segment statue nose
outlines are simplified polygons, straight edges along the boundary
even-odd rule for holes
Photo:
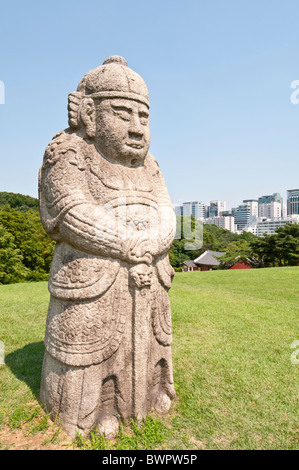
[[[134,113],[131,117],[129,132],[132,136],[134,139],[134,137],[139,138],[143,136],[144,132],[143,127],[141,124],[139,117],[137,113],[136,114]]]
[[[129,133],[129,137],[131,140],[140,141],[142,139],[143,135],[142,129],[141,131],[135,129],[133,130],[129,130],[128,135]]]

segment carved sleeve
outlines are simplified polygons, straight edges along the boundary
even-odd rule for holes
[[[174,211],[165,182],[164,178],[157,162],[152,155],[150,155],[152,168],[153,168],[153,178],[155,189],[155,193],[159,195],[158,197],[159,211],[159,223],[158,232],[155,237],[159,240],[155,253],[155,256],[159,256],[163,254],[168,251],[174,239],[176,231],[176,219]]]

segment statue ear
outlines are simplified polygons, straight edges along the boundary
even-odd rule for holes
[[[84,124],[86,129],[86,133],[89,138],[94,138],[95,136],[96,124],[96,112],[94,102],[92,98],[85,98],[82,103],[81,112],[81,119]]]

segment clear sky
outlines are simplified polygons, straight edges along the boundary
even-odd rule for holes
[[[199,199],[206,204],[215,199],[226,200],[228,207],[237,206],[243,200],[279,191],[285,198],[286,190],[299,187],[299,105],[291,104],[291,83],[299,78],[299,0],[151,0],[147,2],[138,0],[88,0],[0,1],[0,37],[1,45],[0,80],[5,86],[5,104],[0,104],[0,191],[17,192],[37,197],[37,176],[45,148],[55,133],[67,127],[67,94],[75,89],[84,74],[102,63],[109,55],[124,55],[129,66],[143,77],[148,85],[150,96],[151,151],[160,164],[173,203]]]

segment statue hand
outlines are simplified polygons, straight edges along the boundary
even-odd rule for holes
[[[147,233],[142,234],[141,235],[139,231],[138,234],[133,236],[128,242],[126,250],[126,257],[128,262],[136,264],[137,263],[145,263],[149,266],[152,262],[152,255],[150,251],[150,246],[149,239]]]

